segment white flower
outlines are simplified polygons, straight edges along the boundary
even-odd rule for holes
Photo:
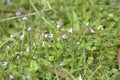
[[[70,34],[72,34],[72,30],[73,31],[71,27],[68,32]]]
[[[17,17],[18,16],[22,14],[20,13],[22,12],[18,11],[15,13]]]
[[[87,27],[89,26],[89,23],[85,23],[84,26]]]
[[[13,36],[15,35],[10,35],[10,39],[13,41],[15,37]]]
[[[31,31],[33,29],[30,27],[26,30]]]
[[[34,55],[33,58],[36,59],[39,57],[36,55]]]
[[[34,42],[32,46],[37,46],[36,42],[35,44]]]
[[[65,39],[66,38],[66,34],[62,35],[58,38],[61,39]]]
[[[61,61],[59,65],[62,66],[63,66],[63,63]]]
[[[47,34],[43,35],[45,34],[42,35],[43,39],[45,39],[49,36]]]
[[[24,39],[24,34],[20,35],[19,39],[22,40]]]
[[[61,25],[57,25],[57,29],[60,29],[64,27]]]
[[[15,76],[11,74],[9,77],[11,79],[13,79]]]
[[[27,21],[28,20],[27,17],[23,17],[22,20]]]
[[[52,38],[53,36],[53,34],[48,34],[48,38]]]
[[[7,64],[7,62],[2,62],[1,64],[2,66],[6,66]]]
[[[53,36],[53,34],[44,34],[43,37],[43,39],[50,38],[54,37]]]
[[[94,33],[95,31],[91,28],[90,27],[90,32]]]
[[[26,50],[26,52],[29,52],[29,47],[27,45]]]
[[[82,80],[82,78],[80,74],[79,76],[79,80]]]
[[[20,59],[21,55],[20,57],[20,54],[17,54],[17,59]]]

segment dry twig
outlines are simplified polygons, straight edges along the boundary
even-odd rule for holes
[[[20,18],[26,16],[26,17],[29,16],[33,16],[39,13],[35,12],[32,12],[34,13],[25,14],[27,15],[16,16],[4,19],[0,20],[0,22],[8,21],[11,20]],[[50,10],[52,9],[44,9],[46,10],[42,10],[41,12],[45,12]]]
[[[120,45],[118,45],[117,53],[117,57],[118,65],[118,69],[120,69]]]
[[[68,77],[70,79],[68,80],[73,80],[71,76],[66,76],[65,74],[60,71],[59,71],[55,69],[51,69],[50,67],[46,66],[43,67],[48,70],[52,73],[64,79],[66,79]]]

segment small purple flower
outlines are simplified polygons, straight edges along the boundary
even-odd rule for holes
[[[60,29],[64,27],[61,25],[57,25],[57,29]]]
[[[48,38],[52,38],[53,36],[53,34],[48,34]]]
[[[71,27],[68,32],[70,34],[72,34],[72,30],[73,31]]]
[[[44,34],[43,37],[43,39],[50,38],[54,37],[53,36],[53,34]]]
[[[13,79],[15,77],[12,73],[9,77],[11,79]]]
[[[7,62],[2,62],[1,64],[2,66],[6,66],[7,64]]]

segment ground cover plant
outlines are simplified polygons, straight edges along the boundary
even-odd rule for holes
[[[119,15],[120,9],[119,4],[120,6],[120,0],[5,0],[1,0],[0,5],[0,80],[119,80],[120,76],[117,58],[117,45],[119,45],[120,29],[120,19]]]

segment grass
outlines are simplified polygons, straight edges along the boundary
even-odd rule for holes
[[[64,79],[68,80],[72,79],[73,80],[80,80],[80,76],[84,80],[119,80],[120,75],[117,62],[117,46],[115,46],[119,44],[118,40],[120,32],[119,31],[120,22],[119,11],[120,13],[119,7],[120,1],[116,0],[113,6],[109,0],[101,0],[103,1],[95,0],[68,0],[70,1],[64,0],[25,0],[27,1],[12,0],[9,4],[2,0],[0,4],[0,10],[1,8],[0,17],[0,64],[1,62],[0,69],[0,79],[3,80],[42,80],[64,80]],[[20,16],[15,16],[15,12],[19,10],[22,9]],[[67,33],[72,27],[72,34]],[[58,30],[57,26],[61,26],[62,24],[63,28],[59,29]],[[23,20],[23,16],[27,18],[27,20]]]

